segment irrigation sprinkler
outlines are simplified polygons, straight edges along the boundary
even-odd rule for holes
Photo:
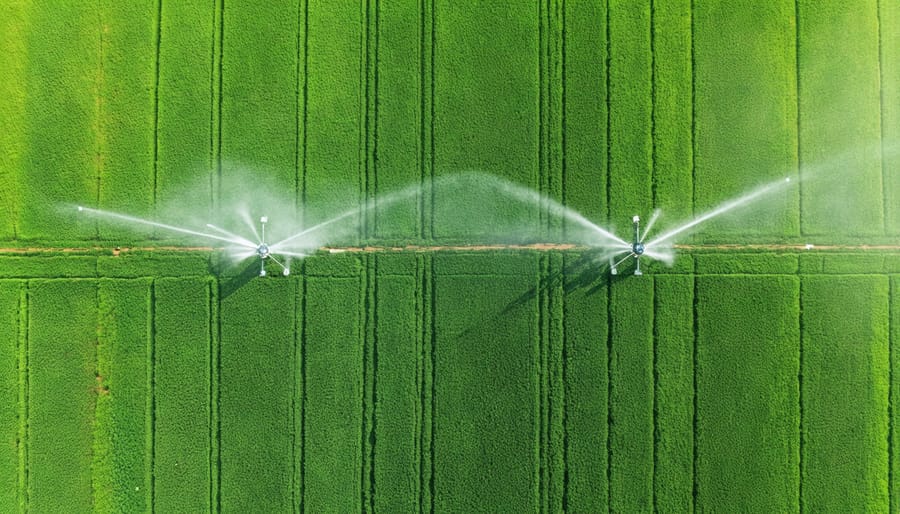
[[[640,231],[640,217],[636,214],[633,218],[633,240],[628,251],[624,252],[617,252],[609,257],[610,267],[610,272],[613,276],[618,274],[617,266],[629,258],[634,258],[636,265],[634,274],[639,276],[643,274],[640,267],[640,258],[645,252],[645,248],[643,242],[643,238]],[[653,216],[647,228],[648,230],[658,215],[658,211]],[[624,257],[617,261],[614,261],[615,257],[622,253],[627,253]],[[646,237],[646,230],[644,235]]]
[[[261,228],[260,233],[261,242],[256,246],[255,251],[256,255],[260,258],[260,276],[262,277],[266,276],[265,263],[265,259],[270,259],[281,267],[284,276],[287,276],[291,273],[289,267],[284,264],[272,255],[271,247],[266,242],[265,236],[266,232],[266,225],[268,222],[268,217],[263,215],[260,219]]]

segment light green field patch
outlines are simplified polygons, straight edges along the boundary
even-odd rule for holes
[[[889,281],[885,276],[806,276],[802,278],[801,303],[803,326],[802,410],[803,444],[802,464],[803,504],[806,509],[837,511],[863,506],[874,511],[889,511],[888,489],[889,469],[889,392],[890,368],[889,345]]]

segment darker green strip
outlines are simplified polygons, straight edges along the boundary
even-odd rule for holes
[[[211,57],[209,49],[215,45],[215,9],[210,5],[199,5],[193,2],[171,2],[162,0],[160,16],[160,34],[158,53],[157,116],[155,182],[156,208],[162,214],[175,205],[188,201],[198,215],[204,215],[211,207],[212,191],[209,176],[211,166],[210,157],[216,132],[215,121],[214,91],[215,52]]]
[[[99,164],[99,208],[141,216],[152,216],[154,211],[157,152],[157,72],[160,26],[158,21],[159,7],[156,2],[146,2],[138,6],[111,1],[101,1],[100,13],[102,39],[101,58],[102,79],[100,85],[101,102]],[[135,237],[135,227],[102,221],[98,225],[101,238],[119,241]],[[153,229],[139,231],[146,235],[152,235]]]
[[[612,283],[610,302],[612,348],[610,378],[611,383],[610,444],[611,456],[610,494],[613,510],[626,512],[645,511],[653,509],[654,399],[653,355],[653,281],[648,277],[624,276]]]
[[[149,349],[150,329],[150,279],[126,280],[101,279],[99,283],[99,308],[100,326],[98,352],[98,374],[97,422],[94,450],[94,506],[100,510],[123,509],[129,511],[144,511],[150,508],[150,477],[147,472],[153,449],[147,447],[148,427],[146,422],[147,406],[151,396],[151,385],[145,380],[135,379],[148,376],[150,361]]]
[[[304,427],[304,507],[311,511],[333,510],[344,511],[358,511],[363,508],[361,483],[363,451],[360,430],[363,414],[363,334],[360,328],[363,324],[361,299],[362,295],[360,276],[346,278],[308,277],[306,281],[306,330]]]
[[[99,49],[100,39],[99,15],[96,3],[62,4],[53,8],[33,8],[26,44],[28,65],[24,80],[28,87],[25,108],[28,113],[21,128],[26,144],[17,174],[21,183],[18,238],[35,240],[86,239],[96,237],[94,220],[73,220],[75,204],[96,205],[98,190],[98,120],[100,102],[97,89],[102,80]]]
[[[417,418],[419,407],[417,376],[420,358],[417,353],[419,338],[417,331],[419,298],[421,294],[416,282],[415,255],[390,255],[378,258],[379,273],[375,279],[374,307],[377,321],[374,328],[378,344],[377,367],[374,378],[375,413],[374,418],[377,428],[377,439],[374,456],[374,483],[378,486],[374,498],[374,511],[379,512],[409,512],[417,510],[419,471],[417,432],[420,422]],[[406,273],[386,275],[380,274],[388,265],[404,263]]]
[[[365,40],[361,31],[363,24],[361,4],[348,0],[328,2],[327,7],[321,4],[310,3],[307,14],[306,135],[305,168],[306,172],[304,214],[307,227],[359,205],[361,188],[365,178],[360,163],[360,143],[364,140],[362,115],[365,111],[366,86],[361,72],[365,49],[362,44]],[[358,241],[358,228],[364,219],[359,215],[353,215],[340,224],[342,243],[352,244]]]
[[[608,494],[607,443],[608,377],[607,372],[608,297],[606,284],[591,273],[585,266],[589,261],[571,253],[564,259],[564,323],[566,380],[565,384],[566,452],[566,506],[573,511],[594,512],[607,509]]]
[[[694,406],[693,401],[693,347],[694,343],[693,278],[688,276],[656,276],[655,280],[654,301],[655,305],[654,332],[656,350],[655,369],[655,446],[654,485],[655,511],[688,512],[693,510],[692,477],[694,432],[693,427]]]
[[[634,215],[644,215],[649,212],[653,201],[652,190],[653,157],[652,152],[652,59],[650,7],[648,3],[630,2],[613,3],[609,7],[609,28],[611,53],[617,57],[610,60],[608,100],[610,104],[610,163],[609,178],[612,194],[609,204],[613,220],[629,219]]]
[[[532,511],[538,508],[536,492],[539,485],[536,473],[540,449],[535,430],[539,425],[538,384],[534,374],[537,355],[538,320],[537,311],[538,261],[532,256],[510,255],[503,260],[531,268],[527,274],[500,276],[487,274],[459,276],[449,274],[435,261],[434,394],[434,500],[436,509],[449,511],[498,510]],[[455,256],[458,263],[478,261],[468,256]],[[469,315],[472,311],[480,313],[476,318]]]
[[[801,115],[800,126],[802,175],[811,179],[803,183],[803,233],[811,235],[849,236],[879,235],[884,233],[884,197],[882,183],[882,132],[879,63],[879,29],[877,0],[861,0],[850,5],[842,2],[820,2],[813,0],[798,0],[798,64],[801,83],[799,110]]]
[[[563,7],[565,16],[563,85],[563,130],[564,174],[563,195],[566,205],[576,209],[591,220],[603,220],[607,218],[607,184],[608,180],[607,143],[608,106],[604,99],[608,99],[608,69],[603,63],[607,62],[608,50],[607,45],[606,2],[585,2],[567,1]]]
[[[434,118],[434,176],[446,177],[474,171],[501,177],[532,189],[540,189],[540,59],[539,20],[534,8],[524,9],[513,3],[480,3],[471,5],[445,0],[435,0],[434,5]],[[438,187],[435,196],[434,226],[437,238],[478,238],[503,233],[503,228],[520,228],[524,222],[535,228],[540,221],[538,204],[525,202],[505,202],[500,208],[495,187],[473,188],[452,180],[446,188]]]
[[[695,117],[694,146],[694,211],[699,214],[729,199],[743,194],[767,182],[777,180],[793,174],[797,167],[797,123],[794,0],[774,0],[766,3],[765,15],[761,13],[759,3],[753,0],[736,0],[728,3],[697,2],[693,12]],[[759,200],[730,216],[723,216],[703,226],[700,233],[703,240],[731,240],[735,237],[780,237],[799,234],[798,188],[787,187]],[[773,102],[774,97],[784,101]]]

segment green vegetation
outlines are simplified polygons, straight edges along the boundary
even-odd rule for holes
[[[211,327],[211,294],[209,281],[202,278],[162,278],[154,281],[152,291],[153,327],[152,366],[149,380],[153,401],[149,417],[153,428],[151,441],[153,469],[152,481],[153,505],[160,511],[208,511],[214,503],[210,494],[212,479],[219,470],[213,469],[212,438],[218,428],[212,416],[211,373],[217,368],[211,352],[211,338],[215,332]]]
[[[218,122],[218,90],[217,85],[219,48],[214,47],[214,39],[219,36],[213,28],[221,22],[219,8],[211,10],[208,1],[161,2],[158,65],[156,133],[157,155],[155,178],[157,205],[167,206],[176,199],[184,200],[179,189],[188,185],[194,194],[191,199],[194,208],[211,207],[212,190],[211,177],[205,180],[215,165],[213,144],[218,128],[212,122]]]
[[[156,70],[156,56],[158,31],[156,2],[145,2],[138,6],[111,0],[100,2],[100,53],[97,128],[98,203],[101,208],[141,215],[152,214],[155,198],[155,157],[154,153],[155,123],[155,88]],[[131,229],[116,225],[101,225],[99,231],[102,238],[134,237]]]
[[[564,143],[561,148],[565,156],[563,194],[566,204],[579,211],[590,219],[601,220],[609,216],[607,191],[608,163],[606,152],[601,149],[608,148],[607,124],[609,115],[607,102],[597,101],[608,96],[608,69],[597,63],[605,63],[608,57],[607,42],[606,9],[601,3],[585,2],[563,2],[566,33],[563,56],[563,119]]]
[[[802,335],[802,452],[801,459],[803,508],[822,511],[845,511],[864,505],[874,511],[890,511],[888,495],[889,393],[890,382],[889,337],[889,281],[883,276],[805,276],[801,283]]]
[[[892,511],[900,504],[897,363],[900,333],[900,251],[824,248],[836,244],[893,244],[900,229],[899,6],[886,0],[579,1],[471,1],[313,2],[308,0],[54,4],[7,0],[0,5],[0,350],[0,512],[447,511]],[[611,278],[596,252],[576,250],[320,252],[293,264],[291,277],[267,262],[271,277],[257,278],[258,260],[230,263],[222,252],[165,249],[174,236],[72,218],[74,204],[198,221],[263,182],[287,200],[271,211],[298,211],[307,225],[367,205],[359,220],[348,219],[334,244],[490,243],[489,234],[558,227],[544,205],[506,200],[492,176],[544,193],[602,226],[626,233],[630,216],[662,208],[661,228],[785,175],[803,179],[739,215],[704,225],[694,243],[766,243],[765,247],[681,249],[673,267],[646,261],[644,277],[631,276],[631,261]],[[449,180],[392,205],[379,196],[434,179]],[[770,245],[779,242],[820,245],[803,252]]]
[[[97,179],[100,163],[98,158],[100,102],[98,94],[102,75],[99,56],[100,34],[96,24],[99,17],[97,5],[78,3],[45,8],[34,6],[29,10],[29,28],[26,35],[27,61],[24,84],[28,84],[25,100],[25,113],[21,126],[16,127],[24,141],[17,173],[19,182],[17,235],[21,239],[72,239],[93,237],[96,231],[93,223],[70,223],[70,214],[75,204],[95,204],[98,198]]]
[[[861,236],[881,234],[884,229],[884,197],[882,179],[882,104],[880,82],[879,59],[879,21],[877,0],[863,0],[852,5],[834,1],[799,0],[797,4],[799,101],[800,116],[799,125],[800,176],[810,175],[810,180],[803,185],[803,230],[804,234]],[[897,143],[887,140],[888,147]]]
[[[369,490],[363,490],[363,481],[369,479],[362,474],[364,456],[362,447],[363,383],[363,330],[365,291],[360,273],[334,275],[308,276],[305,282],[305,292],[302,361],[304,365],[302,397],[303,401],[302,446],[302,500],[306,509],[314,512],[326,510],[345,511],[358,511],[362,509],[363,497]]]
[[[0,349],[0,471],[0,509],[10,512],[16,512],[23,499],[19,495],[19,457],[20,451],[19,432],[22,425],[19,383],[19,348],[20,334],[24,328],[20,326],[21,312],[24,306],[21,302],[24,290],[22,281],[0,281]]]
[[[51,512],[72,511],[88,512],[92,507],[92,455],[95,419],[94,412],[97,396],[102,387],[97,371],[97,282],[93,280],[58,280],[31,280],[28,287],[27,416],[27,504],[30,510]]]
[[[239,181],[247,174],[242,173],[232,180],[232,174],[249,166],[279,188],[288,191],[297,191],[296,159],[298,115],[297,111],[298,27],[298,2],[289,0],[263,1],[257,0],[226,4],[222,14],[221,113],[222,196],[229,199],[247,186]],[[254,113],[266,113],[258,117]]]
[[[611,345],[610,366],[610,432],[609,436],[610,466],[610,508],[615,511],[647,511],[653,507],[654,413],[654,343],[653,331],[654,291],[652,279],[630,283],[627,278],[613,281],[610,290]]]
[[[433,174],[438,177],[473,171],[489,173],[532,188],[538,188],[540,135],[539,38],[538,17],[513,2],[476,3],[464,4],[445,0],[434,2],[434,48],[432,106]],[[533,206],[519,203],[497,205],[495,190],[467,187],[459,190],[445,189],[434,200],[432,234],[435,238],[457,238],[476,239],[492,227],[471,223],[471,217],[498,218],[522,224],[539,222],[538,210]]]
[[[694,5],[693,19],[694,65],[694,211],[698,214],[724,201],[765,183],[794,174],[797,167],[797,111],[795,2],[791,0],[773,0],[761,4],[753,0],[737,0],[729,2],[699,2]],[[766,240],[799,234],[799,207],[797,189],[787,189],[765,201],[765,209],[749,208],[742,212],[739,223],[735,223],[736,217],[712,223],[701,232],[709,238],[765,236]]]
[[[434,383],[433,442],[435,510],[460,511],[495,510],[502,507],[518,511],[535,510],[540,498],[540,484],[538,480],[539,436],[539,375],[533,372],[540,366],[535,290],[538,284],[536,260],[533,255],[514,256],[501,260],[484,255],[464,255],[456,257],[436,256],[434,264]],[[468,271],[462,274],[455,270],[464,266]],[[531,273],[520,273],[530,267]]]
[[[692,114],[693,102],[692,79],[691,0],[668,0],[653,3],[652,47],[653,71],[653,191],[654,207],[663,209],[668,220],[689,219],[693,209],[692,195],[693,191],[693,149]]]
[[[564,325],[565,349],[564,366],[565,384],[566,450],[565,459],[568,478],[566,494],[568,506],[575,512],[596,512],[608,508],[609,496],[608,483],[608,425],[602,421],[608,418],[609,385],[608,366],[608,293],[606,287],[590,287],[594,284],[582,282],[586,276],[588,280],[597,279],[591,272],[580,270],[584,256],[569,255],[564,261],[566,272],[564,276]]]
[[[422,331],[419,325],[421,286],[421,278],[415,257],[411,255],[381,256],[376,260],[375,313],[378,320],[374,350],[377,355],[377,367],[373,380],[375,384],[375,451],[374,474],[377,491],[375,498],[375,511],[392,512],[412,512],[418,508],[420,466],[419,461],[421,368],[422,364]]]
[[[247,511],[262,503],[277,511],[291,510],[294,466],[293,423],[296,379],[295,366],[296,337],[294,316],[297,284],[292,280],[258,280],[250,282],[230,295],[222,295],[219,316],[219,429],[221,464],[221,509],[232,511]]]
[[[625,217],[647,213],[652,208],[652,176],[653,168],[652,115],[653,103],[651,30],[650,21],[650,4],[646,2],[623,1],[610,3],[608,15],[609,25],[608,29],[610,54],[609,69],[609,150],[610,168],[608,177],[611,191],[609,199],[610,214],[625,213]]]
[[[894,235],[900,233],[900,199],[897,194],[900,190],[900,74],[898,68],[900,64],[900,4],[889,2],[877,2],[880,41],[879,46],[880,61],[881,101],[880,109],[881,125],[882,164],[885,216],[885,232]]]
[[[659,276],[655,278],[654,301],[654,363],[655,405],[654,436],[655,444],[653,484],[654,488],[655,508],[662,511],[681,512],[691,511],[693,506],[694,410],[693,397],[694,364],[693,355],[694,345],[693,278],[686,276]]]
[[[150,376],[151,325],[151,279],[115,280],[102,278],[99,282],[99,327],[97,353],[97,397],[93,471],[95,508],[102,511],[124,510],[131,511],[145,511],[152,501],[151,476],[151,448],[152,428],[149,415],[152,407]]]
[[[733,275],[729,276],[697,276],[696,281],[696,335],[695,364],[696,368],[695,459],[696,509],[712,510],[721,505],[740,505],[748,510],[775,512],[797,511],[799,507],[799,431],[800,417],[798,376],[800,371],[799,282],[798,277],[771,275],[750,276]]]
[[[341,212],[348,208],[359,204],[366,181],[365,168],[367,153],[365,141],[366,105],[363,100],[366,96],[363,62],[367,51],[363,44],[363,13],[358,2],[347,0],[336,0],[326,4],[307,2],[303,21],[306,28],[301,43],[304,60],[301,72],[305,73],[302,90],[305,104],[301,127],[300,161],[303,167],[302,196],[307,219],[315,221],[325,219],[329,212]],[[351,244],[359,238],[351,237],[346,241]]]
[[[417,10],[419,4],[414,0],[377,3],[377,72],[378,79],[375,94],[378,99],[375,133],[376,140],[374,180],[376,192],[389,192],[402,189],[421,181],[423,168],[422,156],[424,143],[420,124],[422,120],[422,95],[423,65],[420,47],[420,18],[408,14]],[[379,237],[409,239],[420,235],[423,229],[419,206],[405,203],[403,209],[389,209],[385,206],[376,210],[374,234]]]
[[[25,122],[26,90],[20,85],[25,81],[27,48],[25,35],[29,26],[27,12],[28,6],[26,1],[9,1],[0,6],[0,67],[3,71],[4,80],[0,81],[0,117],[7,127],[20,127]],[[0,239],[14,239],[16,235],[16,223],[18,219],[20,206],[19,178],[15,172],[21,167],[22,152],[26,146],[22,131],[8,129],[0,132],[0,205],[4,205],[0,211]]]

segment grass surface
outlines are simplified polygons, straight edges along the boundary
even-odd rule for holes
[[[36,511],[92,510],[93,505],[92,482],[93,437],[95,422],[94,410],[101,385],[97,375],[97,282],[93,280],[58,280],[33,280],[28,285],[27,422],[27,506]]]
[[[435,259],[434,308],[434,384],[433,441],[435,509],[443,511],[488,511],[503,507],[524,511],[536,508],[540,498],[537,470],[538,448],[538,378],[534,373],[539,365],[539,339],[533,292],[538,283],[534,256],[512,257],[502,265],[486,256],[462,256],[451,266],[443,267],[444,259]],[[533,268],[530,281],[527,275],[511,274],[509,270],[522,270]],[[465,274],[453,271],[460,264],[469,269]]]
[[[149,416],[152,412],[151,381],[151,279],[120,280],[103,279],[99,281],[98,300],[99,327],[97,352],[98,392],[96,410],[93,475],[94,485],[94,505],[97,510],[110,511],[119,509],[135,511],[147,509],[152,503],[152,445],[153,429]]]
[[[797,113],[796,54],[794,2],[786,0],[767,2],[763,5],[750,0],[740,0],[735,2],[706,2],[695,4],[693,13],[694,91],[694,210],[698,214],[722,202],[768,182],[797,174]],[[797,189],[786,189],[766,200],[765,209],[745,208],[740,216],[713,223],[702,229],[706,237],[742,236],[766,236],[768,240],[797,234],[799,230],[799,205]]]
[[[213,365],[210,344],[211,331],[210,288],[207,280],[195,278],[162,278],[154,281],[152,293],[154,314],[151,381],[153,398],[151,414],[153,457],[153,505],[160,510],[183,511],[201,511],[210,509],[213,502],[210,493],[213,474],[211,457],[213,432],[210,388]]]
[[[421,408],[420,401],[422,356],[421,341],[422,332],[419,323],[422,290],[418,267],[414,255],[385,256],[378,259],[375,283],[375,314],[378,320],[375,351],[379,357],[373,380],[375,384],[375,413],[377,437],[375,441],[374,475],[377,492],[375,496],[375,508],[379,511],[409,512],[417,509],[421,493],[419,480],[420,472],[419,451],[421,424]]]
[[[98,198],[99,146],[100,87],[102,74],[100,68],[100,32],[97,26],[98,6],[68,4],[54,9],[35,7],[29,10],[29,29],[26,37],[27,65],[23,83],[32,85],[26,90],[25,115],[18,129],[24,141],[17,171],[19,185],[17,234],[20,239],[89,238],[96,234],[94,223],[70,224],[68,214],[75,204],[95,204]]]
[[[888,390],[890,386],[889,333],[889,284],[886,276],[853,276],[803,277],[801,293],[803,329],[802,407],[803,411],[802,502],[805,508],[834,511],[850,509],[864,505],[873,510],[890,510],[888,495],[889,475],[888,448],[890,427]],[[836,296],[841,298],[840,302],[833,301]]]
[[[799,279],[791,276],[734,276],[699,276],[695,283],[696,334],[695,437],[696,450],[695,459],[696,508],[706,510],[722,505],[739,505],[749,510],[772,511],[796,511],[799,507],[799,432],[800,416],[799,393]]]
[[[305,344],[302,349],[304,362],[302,443],[304,464],[302,470],[303,505],[313,511],[330,510],[358,511],[362,509],[364,491],[363,460],[363,320],[362,303],[364,299],[361,276],[322,277],[308,277],[305,287]]]
[[[3,342],[0,350],[0,425],[0,467],[3,471],[0,475],[0,508],[12,512],[18,510],[24,499],[20,496],[19,479],[19,461],[20,449],[19,432],[23,422],[20,409],[19,370],[19,350],[20,332],[24,329],[20,325],[22,305],[21,301],[24,291],[22,281],[0,281],[0,338]]]
[[[434,5],[433,120],[433,174],[442,177],[461,172],[487,172],[533,188],[538,188],[539,156],[539,86],[536,80],[539,70],[539,46],[538,21],[534,13],[510,1],[464,5],[446,0],[435,0]],[[472,218],[458,215],[463,211],[475,216],[497,216],[504,220],[515,220],[519,223],[539,223],[538,206],[516,203],[501,207],[496,205],[494,191],[475,188],[450,189],[444,194],[439,194],[434,198],[433,236],[437,238],[476,238],[490,234],[490,227],[472,222]]]
[[[610,465],[610,508],[615,511],[647,511],[653,507],[654,421],[654,396],[653,281],[627,282],[629,276],[622,281],[613,281],[610,292],[611,341],[610,370],[610,432],[609,437]]]
[[[693,424],[694,410],[694,362],[693,358],[694,342],[693,281],[691,277],[673,276],[655,277],[654,300],[654,415],[654,459],[653,478],[655,509],[667,511],[690,511],[694,505],[693,486],[694,428]]]
[[[152,215],[155,201],[155,165],[156,111],[157,41],[159,33],[156,2],[144,2],[138,6],[112,1],[99,2],[100,48],[98,108],[98,192],[99,208],[128,212],[140,216]],[[126,238],[132,231],[127,227],[103,225],[99,231],[102,238]]]
[[[800,83],[799,110],[800,174],[811,178],[803,187],[803,233],[812,234],[877,235],[884,231],[884,204],[882,158],[882,146],[886,143],[890,149],[897,141],[882,141],[881,109],[882,103],[879,67],[871,64],[879,62],[879,37],[878,2],[874,0],[863,1],[851,6],[838,2],[812,2],[805,0],[798,2],[798,75]],[[838,44],[837,37],[850,43]]]
[[[246,511],[256,505],[265,504],[278,511],[291,510],[294,465],[293,428],[295,385],[295,320],[296,282],[289,280],[275,281],[253,281],[230,295],[221,297],[219,336],[219,427],[221,466],[221,508],[225,510]]]

